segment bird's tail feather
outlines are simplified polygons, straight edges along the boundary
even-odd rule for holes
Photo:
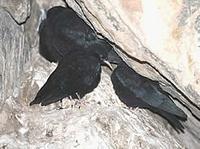
[[[37,96],[29,105],[31,106],[35,104],[39,104],[41,102],[41,98],[37,98]]]
[[[47,94],[48,92],[47,93],[48,87],[47,83],[45,83],[43,87],[40,89],[35,98],[30,104],[30,106],[34,104],[38,104],[47,96],[49,95]]]
[[[182,123],[180,122],[183,121],[181,117],[177,117],[177,116],[166,112],[158,109],[153,108],[149,110],[151,111],[158,114],[169,122],[170,124],[178,133],[183,132],[184,132],[184,127]]]
[[[30,106],[34,104],[40,104],[40,102],[42,106],[45,106],[58,101],[67,96],[63,94],[62,95],[59,91],[55,91],[55,92],[50,93],[45,96],[36,96],[36,97],[30,104]]]
[[[176,105],[172,100],[167,100],[161,104],[158,108],[166,112],[176,116],[179,117],[180,120],[185,121],[187,120],[187,116],[184,112],[183,110],[182,110],[177,106]]]
[[[42,100],[44,100],[45,99],[47,95],[46,94],[42,94],[42,91],[41,93],[42,90],[40,90],[33,101],[30,103],[30,107],[31,106],[35,104],[40,104]]]
[[[41,100],[41,106],[45,106],[50,104],[53,103],[57,102],[57,101],[61,100],[65,97],[67,96],[63,94],[62,94],[58,92],[57,93],[51,94],[47,97]]]

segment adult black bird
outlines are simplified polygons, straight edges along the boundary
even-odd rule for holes
[[[175,104],[166,93],[162,90],[157,81],[153,81],[147,78],[140,75],[124,63],[120,63],[117,67],[113,72],[111,76],[112,83],[116,93],[122,102],[126,104],[127,106],[132,107],[138,107],[146,109],[148,109],[153,112],[158,114],[166,119],[177,132],[183,131],[184,128],[181,122],[182,121],[186,121],[187,119],[187,115],[178,107]]]
[[[73,50],[73,51],[78,50],[81,48],[83,50],[87,49],[92,46],[98,46],[98,50],[107,51],[107,53],[111,50],[113,50],[113,48],[105,39],[101,39],[97,37],[96,33],[92,30],[88,24],[84,22],[84,20],[80,18],[74,10],[69,7],[56,6],[48,10],[46,19],[41,22],[39,29],[39,37],[40,35],[39,44],[39,51],[41,55],[49,61],[52,62],[56,62],[60,61],[63,57],[65,55],[69,53]],[[96,49],[90,48],[94,51]]]
[[[59,63],[57,67],[53,73],[50,76],[42,88],[40,89],[35,98],[30,104],[30,105],[37,104],[41,103],[42,106],[45,106],[63,99],[64,97],[81,98],[86,94],[92,91],[98,84],[100,80],[101,69],[101,65],[107,62],[105,61],[104,56],[98,53],[91,53],[90,50],[86,51],[78,50],[70,53],[66,55],[65,56]]]

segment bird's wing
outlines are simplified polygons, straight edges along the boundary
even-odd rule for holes
[[[116,73],[117,73],[117,76],[122,84],[137,98],[143,101],[149,105],[153,107],[167,112],[172,114],[183,118],[184,119],[188,118],[187,117],[185,113],[178,107],[175,104],[170,98],[161,92],[159,86],[158,82],[153,81],[138,74],[134,71],[130,69],[132,68],[124,67],[126,68],[119,68]]]
[[[148,82],[144,82],[140,88],[138,89],[141,90],[143,92],[143,96],[142,94],[141,99],[153,107],[155,107],[159,109],[167,112],[182,118],[185,119],[187,119],[187,117],[185,113],[174,103],[170,97],[169,97],[159,90],[159,84],[156,83],[156,84],[152,81]]]

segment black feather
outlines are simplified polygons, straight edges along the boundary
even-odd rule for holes
[[[42,22],[39,29],[40,42],[39,40],[39,51],[41,55],[49,61],[52,62],[57,62],[61,60],[64,56],[72,51],[75,51],[80,49],[85,50],[86,50],[92,46],[92,47],[96,47],[95,49],[91,48],[93,50],[97,50],[98,54],[103,54],[104,56],[108,54],[110,50],[113,50],[113,48],[105,39],[101,39],[97,37],[96,33],[91,29],[89,25],[84,22],[84,20],[79,17],[73,9],[60,6],[56,6],[48,10],[46,19],[42,21]]]
[[[166,94],[163,94],[164,91],[160,88],[159,84],[157,81],[153,81],[147,78],[140,75],[124,63],[122,63],[118,65],[118,66],[114,71],[111,76],[111,79],[116,93],[119,97],[121,101],[130,107],[138,107],[150,110],[151,111],[158,114],[166,119],[175,129],[175,130],[179,131],[179,130],[183,132],[183,126],[180,121],[186,121],[187,119],[187,115],[178,107],[176,105]]]
[[[37,94],[35,98],[30,104],[30,105],[37,104],[41,103],[41,105],[47,105],[58,101],[65,97],[69,97],[70,96],[73,98],[77,97],[76,94],[77,92],[81,99],[85,94],[86,94],[92,91],[98,84],[100,80],[101,66],[101,60],[98,54],[88,52],[84,52],[81,50],[78,51],[70,53],[63,58],[60,62],[55,70],[50,76],[44,85]]]

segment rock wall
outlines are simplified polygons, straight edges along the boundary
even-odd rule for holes
[[[30,60],[31,48],[30,50],[29,45],[25,39],[25,37],[24,26],[21,26],[13,19],[14,15],[12,17],[12,11],[10,13],[8,8],[0,7],[0,24],[1,28],[0,37],[1,41],[0,42],[0,60],[1,66],[0,64],[1,72],[0,70],[1,82],[1,88],[1,99],[0,103],[4,102],[4,99],[9,98],[7,97],[12,96],[17,92],[20,82],[21,84],[21,80],[20,76],[24,69],[25,62]],[[18,12],[13,12],[14,13],[16,13],[16,18],[21,17],[19,16],[17,17]]]
[[[1,107],[0,116],[1,120],[0,125],[0,147],[15,148],[34,148],[38,147],[57,148],[185,148],[197,148],[200,144],[200,121],[199,123],[200,115],[199,69],[200,64],[199,57],[200,9],[199,11],[200,2],[195,0],[178,0],[180,1],[166,0],[161,1],[157,0],[117,0],[113,1],[107,0],[66,0],[67,3],[78,12],[89,25],[94,28],[99,35],[102,35],[109,39],[115,46],[116,51],[123,57],[126,62],[138,72],[154,80],[160,81],[163,88],[173,96],[177,98],[177,103],[188,115],[188,120],[184,125],[186,129],[184,134],[178,134],[160,117],[148,111],[139,109],[128,109],[122,104],[114,93],[110,79],[108,70],[103,69],[102,78],[100,84],[93,92],[89,94],[79,104],[66,100],[66,104],[68,108],[61,110],[56,110],[56,104],[46,107],[34,106],[36,107],[29,107],[29,103],[35,96],[38,90],[44,83],[50,74],[55,68],[55,64],[51,64],[42,58],[38,53],[38,36],[37,31],[42,15],[42,11],[57,5],[65,5],[64,1],[51,0],[47,1],[43,0],[21,0],[11,1],[1,0],[0,5],[0,88],[1,98],[0,103]]]

